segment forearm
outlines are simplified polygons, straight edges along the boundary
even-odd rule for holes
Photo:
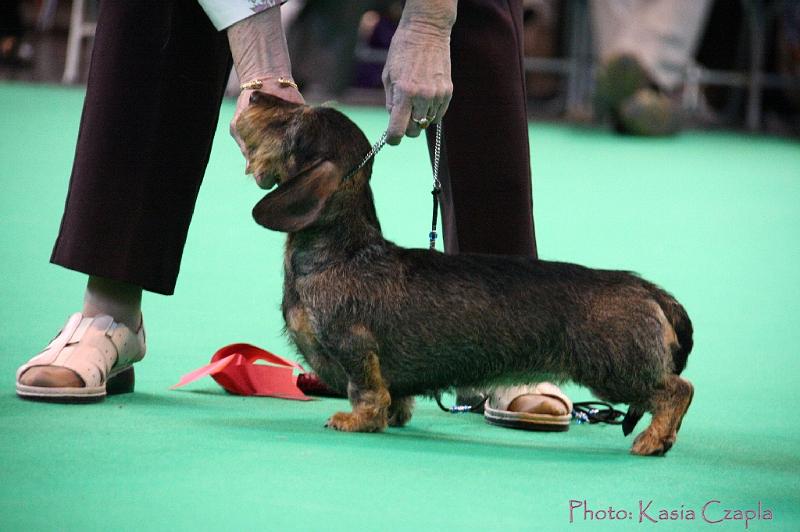
[[[227,31],[231,52],[238,77],[243,82],[261,78],[291,77],[291,65],[286,41],[281,23],[280,6],[274,6],[238,22],[229,27]]]
[[[450,31],[456,19],[457,7],[457,0],[407,0],[399,24],[401,28],[409,25],[413,25],[417,31],[428,31],[440,35],[445,34],[449,37]]]

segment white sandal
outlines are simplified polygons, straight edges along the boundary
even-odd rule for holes
[[[42,401],[67,402],[95,402],[104,399],[106,395],[132,392],[134,387],[134,372],[132,364],[144,358],[146,347],[143,323],[136,333],[123,324],[115,322],[111,316],[105,315],[90,317],[77,313],[71,316],[64,327],[43,351],[18,369],[16,376],[16,392],[21,398]],[[25,372],[34,367],[62,367],[72,371],[83,380],[84,387],[60,387],[31,385],[20,382]]]
[[[504,427],[536,431],[568,431],[570,423],[573,405],[571,400],[555,385],[547,382],[541,382],[532,387],[530,386],[511,387],[503,389],[501,393],[492,397],[486,404],[484,408],[484,416],[487,423]],[[560,414],[512,410],[512,403],[527,397],[536,398],[546,397],[558,401],[563,407],[564,413]]]

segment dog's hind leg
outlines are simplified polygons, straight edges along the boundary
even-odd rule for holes
[[[674,445],[683,418],[691,403],[693,395],[693,387],[690,382],[676,375],[669,375],[666,379],[665,386],[652,397],[650,409],[653,415],[650,425],[640,434],[636,438],[631,449],[631,453],[639,455],[664,455]]]
[[[388,426],[388,414],[391,398],[381,373],[379,360],[372,336],[366,328],[359,326],[353,328],[344,346],[346,350],[336,357],[340,362],[348,378],[348,394],[352,407],[352,412],[338,412],[329,419],[326,426],[337,430],[351,432],[372,432],[381,431]]]
[[[407,397],[392,398],[388,414],[388,425],[394,427],[401,427],[405,426],[412,416],[414,405],[414,396],[405,396]]]

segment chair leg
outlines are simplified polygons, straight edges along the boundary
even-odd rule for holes
[[[765,42],[765,16],[763,0],[750,0],[745,2],[745,11],[750,32],[750,68],[748,84],[748,94],[746,122],[749,130],[754,131],[759,129],[761,121],[761,110],[763,82],[763,69]]]
[[[70,27],[68,37],[65,66],[64,72],[62,78],[62,82],[66,84],[72,84],[78,81],[80,61],[82,53],[82,47],[84,39],[93,36],[95,32],[95,23],[86,22],[86,9],[85,0],[73,0],[70,19]]]

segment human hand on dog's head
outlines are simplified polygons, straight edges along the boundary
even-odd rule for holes
[[[247,17],[233,24],[226,29],[231,53],[237,75],[242,83],[260,82],[261,90],[289,102],[301,104],[305,102],[295,83],[282,81],[284,79],[291,80],[291,65],[281,20],[280,5],[269,7],[261,6],[256,14]],[[249,105],[251,90],[243,90],[238,97],[235,113],[230,125],[230,132],[247,159],[242,142],[238,134],[236,124],[241,113]],[[250,163],[248,159],[245,173],[250,173]]]
[[[257,222],[270,229],[285,232],[295,232],[314,224],[331,222],[339,216],[353,216],[363,205],[363,191],[371,173],[371,161],[348,179],[344,178],[360,161],[371,147],[362,131],[342,113],[330,107],[316,107],[290,102],[259,91],[254,91],[250,97],[250,102],[237,121],[236,128],[257,184],[264,189],[276,187],[255,206],[253,213]]]
[[[239,147],[246,161],[245,174],[252,174],[251,162],[246,151],[245,146],[238,132],[237,123],[242,113],[250,104],[251,96],[254,91],[250,90],[243,90],[238,96],[234,115],[230,123],[230,134]],[[299,90],[293,86],[276,84],[276,87],[269,86],[265,86],[260,89],[263,92],[267,92],[285,101],[296,104],[304,104],[305,100]]]

